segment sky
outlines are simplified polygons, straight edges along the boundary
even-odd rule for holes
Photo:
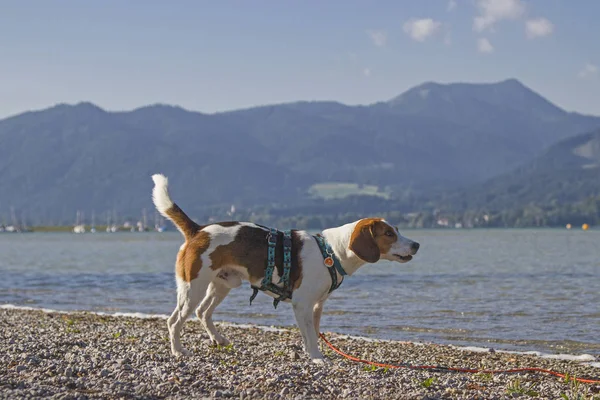
[[[600,1],[596,0],[318,0],[289,1],[279,0],[211,1],[105,0],[0,0],[0,118],[57,104],[90,101],[107,110],[129,110],[149,104],[163,103],[207,113],[300,100],[331,100],[353,105],[386,101],[423,82],[494,82],[514,77],[564,109],[600,116]]]

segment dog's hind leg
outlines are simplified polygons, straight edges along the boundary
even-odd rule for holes
[[[205,296],[200,306],[196,311],[196,314],[202,323],[210,338],[210,340],[213,344],[224,345],[230,344],[228,340],[218,332],[212,320],[212,315],[215,309],[230,292],[230,288],[220,282],[219,277],[217,280],[210,283]]]
[[[199,277],[191,282],[184,282],[177,278],[177,306],[167,322],[170,338],[172,354],[176,356],[189,355],[190,353],[188,350],[182,347],[180,339],[181,331],[183,324],[205,295],[209,280]]]

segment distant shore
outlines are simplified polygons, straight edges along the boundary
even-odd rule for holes
[[[24,230],[28,233],[31,232],[53,232],[74,233],[74,226],[32,226]],[[117,232],[158,232],[154,229],[145,229],[140,231],[136,227],[133,231],[131,226],[126,227],[117,227],[112,230],[111,233]],[[96,225],[95,228],[96,232],[100,233],[107,232],[107,225]],[[91,233],[92,226],[89,225],[82,226],[84,230],[82,233]],[[175,232],[175,229],[170,230]],[[8,233],[13,233],[11,232],[5,232]]]
[[[542,226],[538,227],[469,227],[465,228],[445,227],[417,228],[411,227],[402,227],[399,229],[408,230],[437,230],[441,231],[460,230],[503,230],[507,229],[534,230],[554,229],[561,230],[584,231],[599,231],[600,227],[596,226],[575,226],[571,227],[559,226]],[[28,233],[32,232],[47,233],[57,232],[60,233],[73,233],[74,226],[34,226],[22,231]],[[131,227],[119,227],[109,233],[122,232],[126,233],[131,232],[137,233],[142,232],[159,232],[154,229],[147,229],[140,231],[137,228],[132,230]],[[95,227],[97,233],[107,233],[107,226],[100,225]],[[175,228],[163,229],[162,232],[176,232]],[[85,226],[85,231],[82,233],[91,233],[91,226]],[[310,231],[321,231],[318,229],[307,229]],[[0,233],[14,233],[12,232],[5,232],[0,229]]]
[[[219,330],[233,342],[232,346],[215,349],[204,342],[207,337],[198,320],[186,322],[182,341],[194,354],[188,358],[176,359],[170,355],[165,318],[118,317],[85,313],[66,313],[0,308],[0,365],[0,398],[46,397],[77,398],[204,398],[331,399],[335,398],[356,399],[374,398],[379,399],[446,398],[459,399],[482,398],[511,398],[517,395],[539,396],[545,398],[585,396],[600,396],[600,384],[573,384],[555,376],[533,373],[466,374],[420,370],[376,368],[346,360],[331,351],[321,342],[323,351],[331,364],[325,367],[313,365],[302,352],[298,329],[267,329],[218,323]],[[498,369],[537,367],[581,377],[599,378],[600,370],[582,362],[544,358],[531,355],[461,350],[450,346],[383,341],[369,341],[327,333],[332,342],[348,353],[370,360],[394,364],[404,362],[414,365],[440,365],[451,367]]]

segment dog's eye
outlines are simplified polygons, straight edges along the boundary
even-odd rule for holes
[[[386,231],[385,234],[387,236],[392,237],[394,236],[394,232],[390,231]]]

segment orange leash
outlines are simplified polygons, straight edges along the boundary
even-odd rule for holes
[[[431,370],[440,371],[438,372],[448,371],[466,373],[486,373],[490,374],[503,373],[534,372],[549,374],[562,378],[566,378],[567,375],[550,370],[539,368],[520,368],[504,370],[494,370],[458,368],[438,366],[429,366],[425,365],[417,366],[403,363],[398,365],[381,363],[364,360],[345,353],[328,341],[324,335],[321,332],[319,335],[329,348],[344,357],[352,361],[358,362],[385,368],[398,368]],[[600,379],[588,379],[572,377],[569,376],[569,380],[585,383],[595,384],[600,384]]]

